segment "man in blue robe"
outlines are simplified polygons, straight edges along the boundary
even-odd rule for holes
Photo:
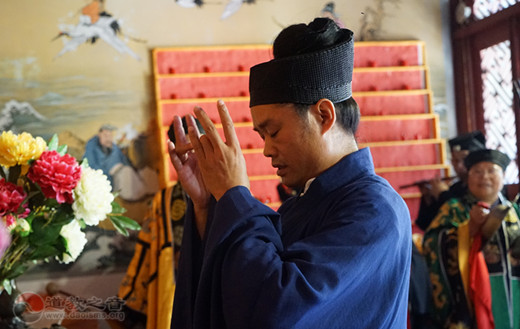
[[[264,155],[270,158],[283,184],[301,191],[299,195],[285,201],[277,213],[251,196],[245,162],[227,108],[221,100],[217,104],[225,135],[223,142],[207,114],[200,108],[193,109],[206,133],[198,134],[193,117],[189,116],[188,140],[182,132],[180,117],[174,117],[177,144],[168,143],[171,160],[190,199],[187,212],[173,309],[172,328],[234,328],[238,329],[301,328],[389,328],[406,329],[412,239],[410,216],[404,201],[386,181],[375,174],[369,148],[358,150],[355,135],[359,121],[359,108],[352,97],[353,35],[350,30],[340,28],[330,19],[318,18],[309,24],[293,25],[283,30],[274,42],[274,59],[250,68],[250,105],[254,128],[264,140]]]
[[[91,168],[96,169],[101,169],[108,178],[112,186],[114,186],[113,174],[116,170],[117,166],[130,166],[130,162],[122,151],[113,140],[113,133],[116,127],[108,124],[103,124],[100,128],[97,134],[88,141],[85,147],[85,152],[83,158],[87,159]]]

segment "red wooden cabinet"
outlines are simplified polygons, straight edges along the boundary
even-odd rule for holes
[[[376,172],[388,180],[393,187],[401,194],[409,206],[412,219],[417,215],[420,195],[417,188],[400,189],[400,185],[405,185],[415,181],[449,174],[449,167],[446,163],[445,144],[439,135],[438,117],[432,110],[432,94],[429,86],[428,73],[424,58],[424,44],[420,41],[393,41],[389,42],[359,42],[355,44],[355,54],[353,82],[353,94],[360,107],[362,116],[359,130],[356,136],[360,147],[370,147],[373,155]],[[270,164],[270,160],[262,156],[263,142],[253,129],[249,108],[248,78],[249,67],[272,58],[270,45],[246,45],[236,46],[161,48],[154,49],[153,58],[157,111],[157,123],[161,136],[160,141],[163,149],[160,174],[162,186],[167,186],[177,179],[166,150],[166,132],[174,115],[184,115],[191,112],[195,105],[202,106],[223,134],[216,108],[216,101],[221,98],[226,102],[245,156],[252,194],[258,199],[274,208],[281,204],[275,188],[279,180]]]

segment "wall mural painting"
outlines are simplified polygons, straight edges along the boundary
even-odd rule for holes
[[[145,157],[149,156],[147,134],[139,133],[130,123],[120,128],[110,124],[103,124],[99,129],[92,132],[93,136],[86,141],[76,135],[70,130],[63,130],[58,134],[60,145],[68,144],[68,153],[80,161],[86,158],[93,169],[101,169],[109,178],[112,183],[113,191],[118,193],[119,203],[130,211],[126,214],[141,222],[143,215],[149,205],[152,197],[159,189],[157,171],[148,165]],[[62,264],[52,260],[47,263],[36,265],[27,271],[24,277],[28,279],[35,278],[93,274],[119,272],[124,272],[133,254],[137,232],[132,232],[131,237],[125,237],[115,232],[107,220],[98,226],[90,226],[85,229],[86,236],[88,241],[82,253],[74,263]],[[53,131],[44,132],[46,126],[55,126],[51,123],[61,116],[52,111],[46,111],[44,115],[37,111],[30,102],[11,99],[4,104],[0,111],[0,131],[10,130],[16,133],[26,132],[49,139]],[[44,103],[41,98],[33,103],[42,105]],[[80,113],[72,111],[71,115]],[[73,122],[70,116],[68,122]],[[65,125],[67,120],[62,121]]]
[[[23,132],[18,129],[15,123],[21,121],[19,120],[24,120],[28,122],[40,121],[41,122],[46,120],[46,118],[35,110],[32,105],[27,102],[20,102],[16,100],[10,100],[5,104],[0,113],[0,131],[11,131],[17,134]]]
[[[375,0],[375,6],[367,6],[362,13],[361,26],[359,34],[359,41],[371,41],[380,39],[380,35],[382,31],[383,22],[384,18],[388,15],[388,11],[385,4],[392,4],[396,7],[399,7],[401,0]]]
[[[110,179],[113,189],[118,195],[118,201],[127,211],[126,215],[141,223],[155,193],[159,190],[158,172],[155,167],[150,128],[144,128],[148,131],[140,132],[134,124],[142,124],[139,118],[129,118],[128,113],[143,101],[129,86],[127,90],[111,80],[110,76],[89,76],[80,70],[64,77],[42,78],[39,59],[26,57],[14,59],[0,58],[0,131],[27,132],[48,140],[57,133],[60,145],[68,145],[68,153],[80,161],[87,160],[92,168],[102,170]],[[61,276],[84,275],[117,272],[124,272],[133,254],[137,232],[132,232],[129,238],[116,233],[108,220],[95,227],[88,227],[85,231],[88,241],[83,252],[73,264],[62,264],[52,260],[47,263],[36,265],[25,273],[24,278],[53,278]],[[138,56],[125,41],[145,42],[124,34],[120,20],[109,13],[104,0],[94,0],[79,9],[75,24],[60,24],[58,34],[52,42],[63,41],[63,46],[54,59],[77,51],[77,60],[82,61],[81,45],[105,42],[121,54],[140,60]],[[58,60],[54,65],[60,65]]]
[[[81,45],[87,43],[94,44],[98,39],[105,42],[120,53],[129,55],[137,60],[142,60],[119,36],[123,36],[127,39],[138,42],[145,42],[145,41],[123,34],[120,20],[105,10],[105,0],[94,0],[81,8],[78,22],[74,25],[68,24],[59,24],[59,34],[52,40],[62,39],[64,44],[62,49],[56,56],[56,58],[61,56],[70,51],[74,51]]]
[[[339,15],[335,10],[335,3],[333,2],[326,2],[324,6],[322,8],[317,15],[317,17],[324,17],[329,18],[335,21],[337,25],[344,29],[345,25],[342,21]],[[280,29],[281,30],[285,29],[289,25],[281,23],[277,18],[273,16],[272,20]]]
[[[221,16],[221,20],[224,20],[230,17],[234,14],[241,8],[243,3],[249,4],[253,4],[257,1],[253,0],[227,0],[225,7]],[[203,7],[201,6],[211,4],[220,5],[224,3],[220,1],[213,1],[191,0],[176,0],[176,3],[180,6],[186,8]]]
[[[325,17],[334,20],[337,25],[342,28],[345,28],[345,26],[338,15],[335,10],[335,3],[333,2],[327,2],[321,11],[320,14],[321,17]]]
[[[240,9],[243,3],[250,4],[254,4],[256,0],[230,0],[226,5],[226,6],[221,16],[222,20],[226,19],[230,17]]]

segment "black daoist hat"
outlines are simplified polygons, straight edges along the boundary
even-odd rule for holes
[[[454,151],[459,151],[464,150],[473,151],[487,148],[485,146],[486,142],[485,137],[480,131],[474,131],[464,134],[463,134],[449,140],[448,142],[451,150]]]
[[[324,97],[335,103],[340,102],[352,97],[352,78],[354,58],[354,43],[353,32],[347,29],[340,29],[338,33],[342,34],[340,42],[328,48],[313,52],[276,59],[253,66],[250,71],[249,89],[250,93],[250,107],[268,104],[287,103],[314,104]]]
[[[477,150],[470,153],[468,155],[464,160],[464,164],[468,170],[474,165],[480,162],[485,162],[483,161],[491,162],[498,165],[505,171],[511,160],[507,155],[497,150],[489,149],[485,149],[481,150]]]

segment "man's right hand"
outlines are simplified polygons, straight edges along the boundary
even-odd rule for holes
[[[195,108],[194,112],[205,131],[205,135],[201,136],[195,135],[195,126],[192,124],[189,128],[189,134],[198,162],[201,171],[208,189],[217,201],[230,189],[236,186],[243,186],[249,189],[250,185],[249,179],[246,168],[246,163],[234,127],[233,122],[226,106],[222,100],[218,100],[217,106],[224,134],[225,142],[220,136],[215,126],[202,108]]]

